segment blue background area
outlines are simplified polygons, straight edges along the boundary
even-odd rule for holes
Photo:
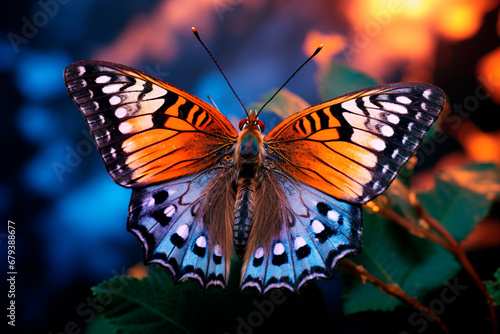
[[[22,36],[23,17],[32,18],[43,9],[37,1],[10,2],[0,22],[0,84],[2,123],[2,157],[0,185],[0,212],[4,223],[8,219],[16,223],[17,294],[16,299],[20,332],[60,333],[71,320],[84,327],[88,319],[78,314],[77,307],[90,296],[90,287],[142,261],[142,249],[137,239],[126,231],[127,211],[131,191],[114,184],[104,167],[81,114],[67,94],[62,75],[65,67],[77,60],[92,59],[121,33],[131,21],[158,8],[159,1],[84,1],[70,0],[63,4],[47,0],[41,3],[57,3],[57,10],[28,42],[13,46],[7,37],[11,32]],[[306,57],[301,48],[308,29],[344,33],[348,30],[342,18],[332,11],[330,19],[295,15],[277,2],[263,1],[251,8],[230,0],[215,2],[213,8],[202,15],[211,23],[200,22],[200,15],[184,16],[177,33],[176,51],[165,60],[158,56],[139,57],[127,65],[155,74],[179,87],[204,99],[209,94],[224,114],[235,124],[244,116],[241,107],[209,57],[191,33],[190,28],[199,24],[205,27],[200,33],[223,68],[240,97],[246,105],[260,101],[261,96],[280,86]],[[286,87],[312,104],[321,102],[315,84],[316,64],[310,63]],[[339,314],[340,306],[338,280],[320,283],[329,299],[327,306]],[[458,100],[469,93],[455,80],[446,81],[446,73],[440,73],[436,83]],[[0,262],[3,275],[7,259],[3,254]],[[217,3],[230,4],[221,13]],[[2,255],[5,244],[5,231],[2,227]],[[464,71],[464,82],[470,79],[471,71]],[[495,45],[495,39],[486,39],[486,45]],[[313,6],[323,6],[323,1],[315,1]],[[396,74],[387,81],[399,81]],[[448,148],[457,148],[452,141]]]

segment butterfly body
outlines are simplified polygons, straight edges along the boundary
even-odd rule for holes
[[[240,134],[219,111],[199,98],[161,80],[127,66],[102,61],[83,61],[67,66],[64,75],[68,91],[86,119],[107,170],[115,182],[133,190],[129,208],[128,230],[137,236],[144,248],[145,262],[159,264],[169,269],[176,283],[188,278],[195,279],[205,288],[214,285],[225,287],[229,274],[231,257],[234,252],[242,261],[241,288],[255,287],[262,292],[281,287],[296,291],[307,282],[316,278],[331,278],[336,262],[347,254],[360,252],[362,226],[361,205],[384,191],[416,149],[428,129],[442,110],[445,95],[437,87],[416,83],[399,83],[365,89],[310,107],[287,118],[264,136],[264,125],[252,111],[240,123]]]

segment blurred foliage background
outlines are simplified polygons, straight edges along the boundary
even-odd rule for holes
[[[0,68],[3,126],[1,132],[3,160],[0,181],[0,209],[5,227],[8,219],[16,222],[16,294],[18,330],[22,332],[60,332],[83,329],[94,321],[89,287],[117,274],[138,272],[134,266],[142,260],[142,250],[135,237],[125,231],[130,191],[115,185],[107,174],[81,115],[67,94],[62,75],[64,67],[77,60],[105,60],[126,64],[150,73],[204,99],[209,94],[224,114],[235,124],[243,117],[241,107],[215,66],[191,33],[194,25],[221,65],[241,99],[249,105],[283,83],[302,61],[321,43],[325,45],[322,52],[288,84],[287,89],[311,104],[346,93],[357,79],[356,72],[365,73],[377,82],[418,81],[435,84],[446,92],[448,104],[433,140],[421,148],[412,185],[418,190],[431,189],[436,172],[469,162],[500,162],[500,125],[497,115],[500,111],[500,4],[498,0],[341,0],[337,1],[197,0],[96,1],[92,0],[23,0],[11,3],[2,11],[0,43]],[[495,204],[489,216],[461,243],[483,279],[491,279],[500,254],[499,206]],[[400,323],[388,324],[386,313],[376,312],[360,325],[358,316],[343,318],[341,311],[341,281],[319,283],[324,295],[326,312],[346,327],[366,330],[384,325],[396,332],[407,327],[407,314]],[[339,70],[339,82],[319,93],[317,83],[332,63],[352,69],[346,74]],[[469,302],[467,292],[449,308],[459,308]],[[7,230],[2,228],[0,234],[2,253],[6,246]],[[1,256],[2,269],[7,267],[6,256]]]

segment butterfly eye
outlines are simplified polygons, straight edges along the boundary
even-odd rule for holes
[[[239,121],[239,128],[241,131],[246,123],[247,123],[248,119],[243,119]]]
[[[259,120],[258,119],[258,124],[260,128],[261,132],[264,132],[265,128],[265,125],[263,121]]]

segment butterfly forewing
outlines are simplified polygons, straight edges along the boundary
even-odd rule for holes
[[[132,68],[112,63],[95,61],[89,62],[81,61],[67,67],[64,74],[68,91],[85,117],[109,173],[115,182],[125,187],[139,187],[197,173],[210,167],[221,157],[229,154],[236,139],[237,133],[227,119],[218,111],[200,99],[169,84]]]
[[[355,203],[365,203],[385,190],[406,161],[412,156],[429,128],[441,112],[444,102],[444,94],[440,89],[430,85],[415,83],[399,83],[370,88],[342,96],[338,98],[309,108],[286,119],[265,136],[265,144],[271,159],[275,160],[279,167],[289,175],[336,198]]]

